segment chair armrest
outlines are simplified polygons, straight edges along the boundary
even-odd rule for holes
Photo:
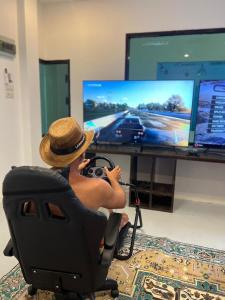
[[[111,264],[114,257],[114,251],[115,253],[114,249],[104,249],[104,250],[101,257],[101,265],[105,267],[109,267]]]
[[[116,244],[117,239],[118,237],[120,224],[121,222],[122,214],[118,213],[111,213],[108,220],[106,229],[104,237],[104,247],[107,249],[113,248]]]
[[[119,229],[122,217],[122,214],[118,213],[111,213],[108,220],[107,225],[105,232],[104,239],[104,248],[103,252],[101,256],[101,265],[105,267],[109,267],[110,266],[113,259],[117,240],[118,238],[119,233]]]
[[[13,250],[13,244],[11,239],[10,239],[5,248],[3,252],[4,255],[7,256],[13,256],[14,255]]]

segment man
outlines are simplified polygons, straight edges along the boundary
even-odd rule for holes
[[[105,166],[105,171],[110,183],[109,185],[105,180],[98,178],[89,178],[81,175],[81,169],[85,167],[89,161],[84,159],[84,155],[94,136],[94,132],[92,131],[84,132],[74,118],[70,117],[57,120],[51,124],[47,135],[42,140],[40,146],[40,155],[45,162],[55,168],[60,168],[69,166],[69,173],[68,178],[70,185],[81,202],[88,208],[97,210],[102,207],[110,210],[120,208],[125,208],[126,200],[125,194],[119,183],[119,181],[121,174],[121,170],[119,166],[117,166],[110,172]],[[128,222],[128,216],[123,213],[122,217],[121,228]],[[51,209],[54,210],[53,206]]]

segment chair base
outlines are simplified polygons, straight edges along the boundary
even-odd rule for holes
[[[119,295],[118,284],[116,280],[110,279],[106,279],[106,280],[103,286],[98,289],[97,291],[104,291],[109,290],[111,291],[111,295],[113,298],[117,298]]]
[[[54,296],[55,296],[55,300],[84,300],[88,299],[93,300],[95,299],[95,297],[93,293],[88,295],[81,295],[77,293],[55,293]]]
[[[28,287],[28,294],[29,296],[33,296],[37,293],[37,289],[35,288],[31,285]]]
[[[85,299],[95,300],[95,294],[93,293],[83,295],[76,293],[55,293],[55,299],[58,300],[87,300]],[[110,292],[111,290],[111,295],[113,298],[117,298],[119,295],[118,285],[116,280],[110,279],[106,279],[106,280],[103,286],[96,290],[96,292],[105,291],[109,290]]]
[[[55,293],[55,300],[87,300],[85,299],[95,300],[95,295],[96,294],[92,293],[86,295],[82,295],[78,293],[64,292],[60,292],[62,293]],[[111,295],[113,298],[117,298],[119,295],[118,284],[116,280],[110,279],[106,279],[106,280],[103,286],[102,286],[95,292],[106,291],[108,290],[111,291]],[[37,291],[38,290],[31,285],[28,288],[28,295],[32,296],[36,294]]]

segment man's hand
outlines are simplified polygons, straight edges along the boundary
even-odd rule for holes
[[[80,164],[78,167],[79,172],[80,171],[84,169],[90,161],[90,159],[84,159]]]
[[[120,180],[121,176],[121,168],[118,166],[116,166],[113,170],[109,171],[107,167],[104,167],[105,172],[107,176],[111,183],[116,181],[117,183]]]

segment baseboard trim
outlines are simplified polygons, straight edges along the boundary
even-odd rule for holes
[[[205,199],[201,197],[194,197],[190,195],[185,194],[181,194],[180,192],[180,194],[176,194],[175,197],[175,201],[187,201],[198,202],[211,204],[224,205],[225,205],[225,199],[207,199],[207,198]]]

